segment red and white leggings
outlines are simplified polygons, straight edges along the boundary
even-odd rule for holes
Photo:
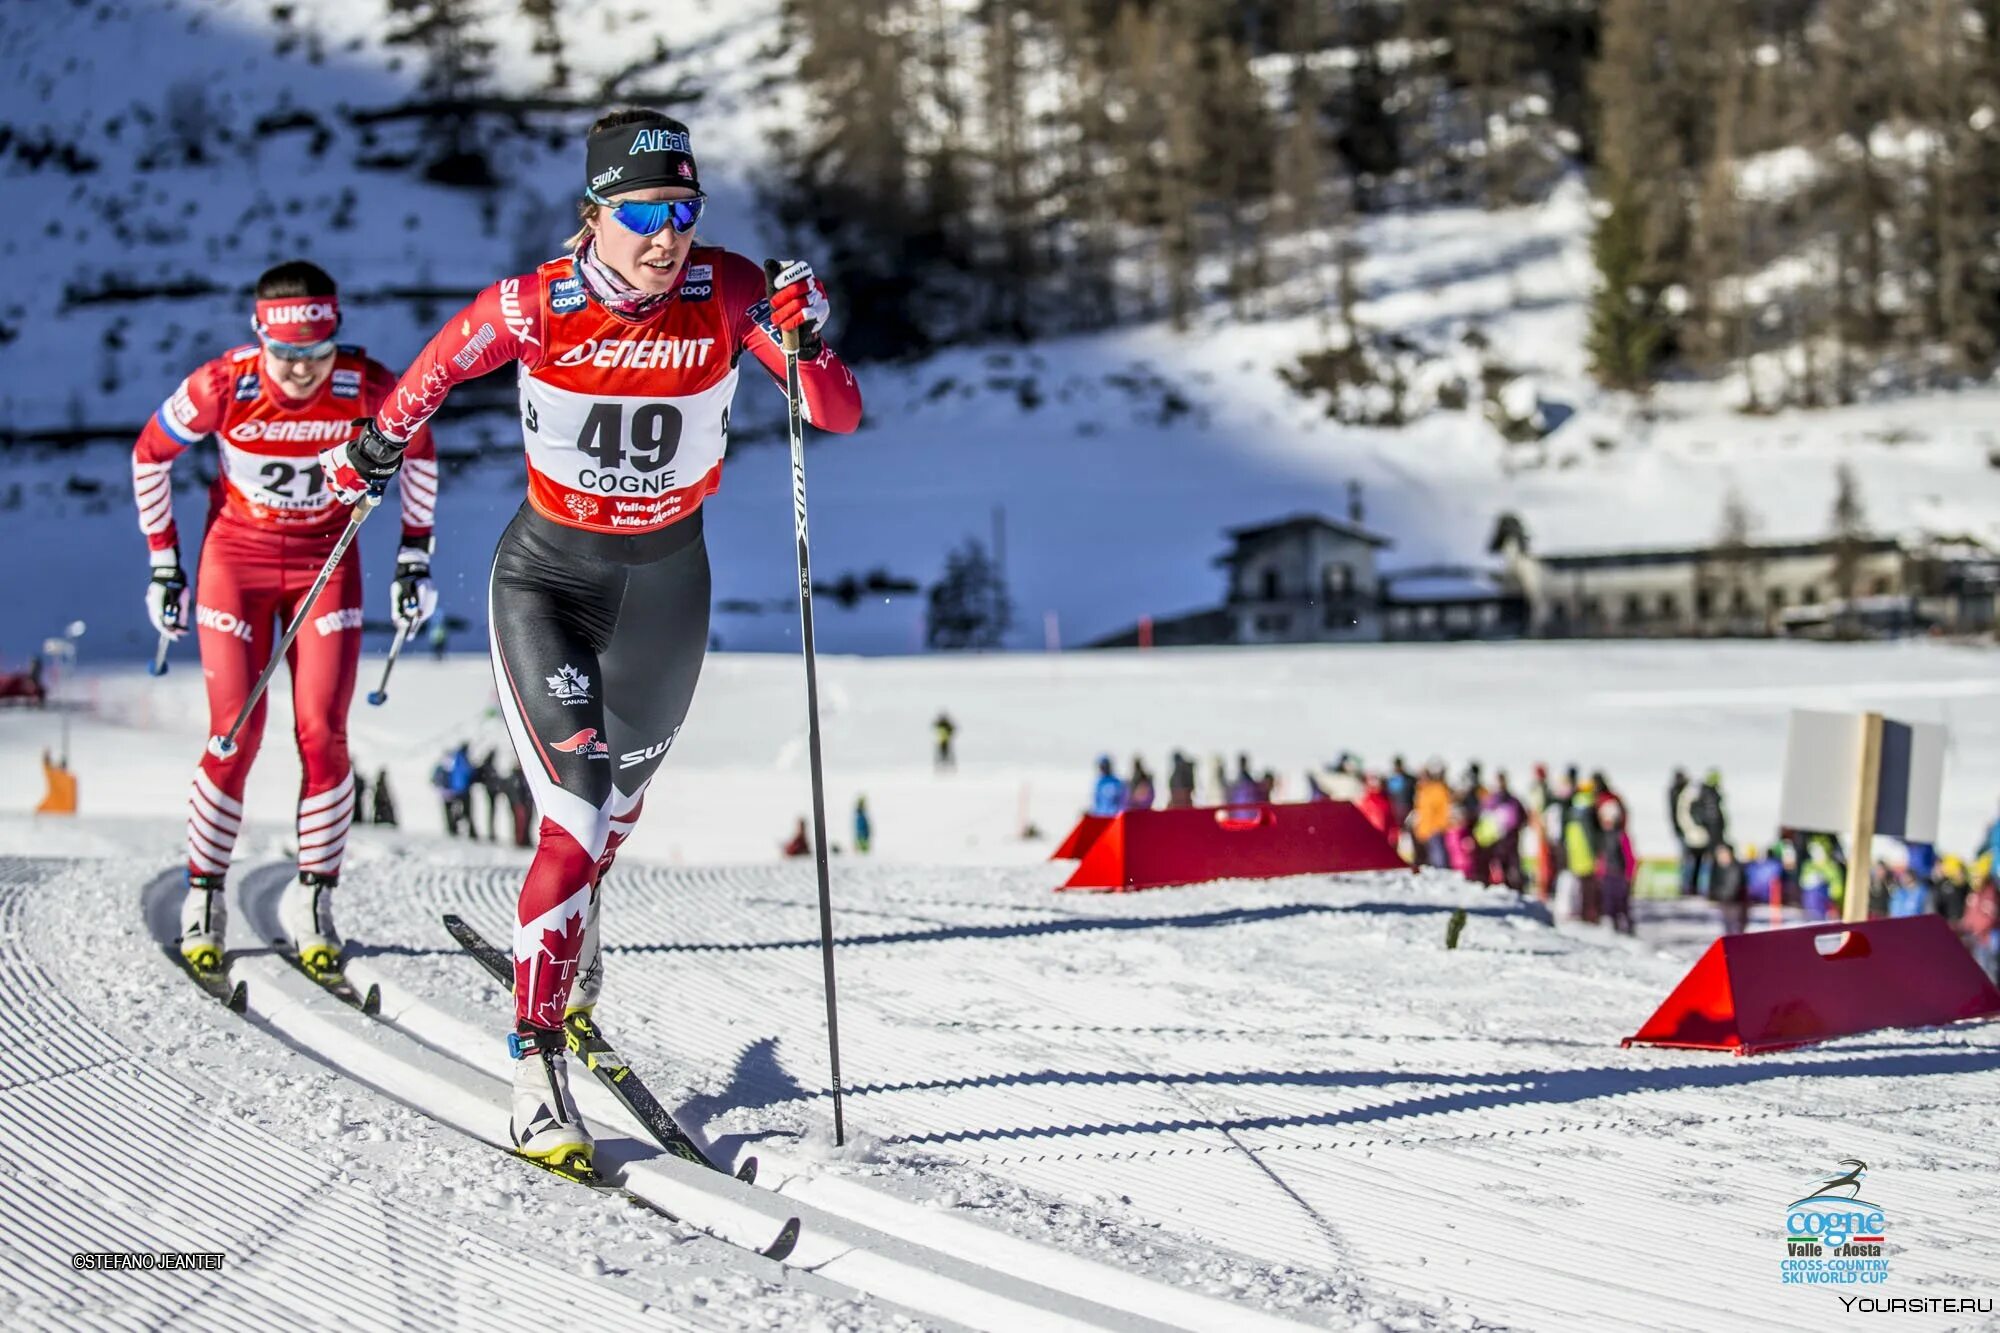
[[[292,537],[251,528],[218,516],[204,540],[195,586],[197,636],[207,689],[210,734],[224,734],[235,719],[284,627],[318,574],[335,540],[334,536]],[[297,744],[303,770],[297,813],[299,870],[338,876],[354,807],[353,773],[347,745],[347,717],[357,677],[361,635],[362,581],[358,549],[347,550],[288,650]],[[236,747],[226,759],[204,752],[192,783],[187,833],[189,874],[220,877],[228,871],[241,822],[244,790],[262,740],[268,705],[268,689],[236,737]]]

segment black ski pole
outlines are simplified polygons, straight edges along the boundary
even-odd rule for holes
[[[839,1051],[833,931],[817,693],[802,426],[802,395],[798,365],[798,337],[796,329],[783,332],[790,433],[802,644],[808,711],[808,745],[815,838],[815,849],[836,1146],[844,1145],[844,1123]],[[766,261],[766,273],[774,282],[781,266],[774,260]]]
[[[164,632],[159,635],[156,651],[148,666],[148,674],[154,677],[164,676],[167,672],[167,657],[172,638]]]
[[[406,622],[398,626],[378,687],[367,695],[368,703],[373,706],[379,706],[386,702],[388,695],[387,690],[391,674],[408,637],[410,627]]]

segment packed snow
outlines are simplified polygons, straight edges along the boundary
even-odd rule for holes
[[[70,715],[82,817],[29,817],[39,750],[57,739],[59,713],[0,712],[8,812],[0,816],[0,982],[27,1017],[0,1046],[0,1106],[19,1153],[0,1218],[27,1258],[0,1278],[10,1325],[170,1322],[192,1302],[223,1323],[300,1316],[352,1280],[356,1325],[455,1317],[447,1289],[491,1320],[560,1300],[610,1327],[1227,1327],[1265,1318],[1335,1328],[1765,1328],[1841,1319],[1840,1292],[1782,1286],[1783,1206],[1844,1156],[1865,1159],[1892,1219],[1891,1282],[1866,1296],[1990,1294],[2000,1272],[1980,1245],[1976,1203],[1995,1191],[1990,1119],[2000,1100],[2000,1027],[1880,1033],[1762,1059],[1621,1048],[1714,933],[1700,906],[1648,904],[1638,940],[1616,938],[1439,873],[1224,882],[1122,895],[1053,894],[1068,868],[1042,860],[1078,810],[1096,749],[1251,753],[1288,773],[1336,747],[1521,763],[1536,753],[1603,766],[1627,787],[1638,836],[1660,846],[1648,799],[1668,762],[1721,763],[1742,836],[1769,816],[1784,710],[1799,701],[1949,718],[1948,826],[1973,824],[1995,786],[1990,654],[1938,649],[1515,647],[1075,655],[824,662],[833,839],[864,786],[878,830],[874,854],[833,859],[848,1147],[832,1148],[812,868],[775,848],[806,799],[797,662],[720,654],[608,889],[606,1026],[645,1077],[723,1153],[753,1152],[832,1257],[808,1274],[509,1163],[478,1138],[503,1132],[503,1103],[465,1119],[426,1093],[442,1062],[462,1084],[497,1087],[508,1004],[437,923],[450,910],[502,936],[527,853],[441,837],[422,771],[440,746],[487,727],[482,661],[409,662],[384,708],[355,715],[364,762],[389,765],[404,828],[357,827],[341,892],[356,979],[381,986],[391,1030],[340,1006],[312,1015],[279,988],[290,972],[247,936],[250,1020],[228,1015],[179,976],[141,902],[173,888],[184,783],[204,730],[193,676],[107,668],[76,687],[95,707]],[[277,717],[253,784],[236,890],[254,900],[283,880],[294,767]],[[95,1250],[223,1250],[222,1274],[73,1274],[69,1254]],[[942,706],[960,723],[958,771],[932,773],[928,720]],[[586,1101],[599,1131],[643,1168],[634,1128]],[[1591,684],[1549,704],[1540,687],[1556,667]],[[1452,909],[1470,914],[1459,949],[1443,948]],[[353,1256],[346,1274],[316,1265],[325,1246]],[[92,1111],[116,1084],[118,1115]]]

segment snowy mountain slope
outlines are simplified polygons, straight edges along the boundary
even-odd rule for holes
[[[1369,337],[1405,344],[1414,420],[1401,427],[1341,426],[1278,378],[1303,353],[1345,336],[1291,283],[1245,321],[1208,309],[1185,334],[1153,326],[1020,347],[954,349],[915,366],[867,368],[863,433],[814,444],[810,472],[816,569],[825,579],[877,570],[928,583],[954,544],[987,534],[1004,507],[1017,647],[1041,645],[1051,624],[1068,645],[1220,599],[1221,530],[1303,509],[1345,514],[1350,481],[1361,483],[1368,523],[1395,538],[1394,565],[1480,558],[1499,512],[1518,511],[1540,550],[1699,543],[1714,536],[1731,489],[1747,501],[1761,539],[1824,534],[1837,461],[1855,466],[1872,526],[1995,535],[1990,388],[1761,418],[1734,414],[1726,385],[1667,385],[1649,411],[1592,387],[1582,368],[1591,203],[1573,179],[1541,206],[1491,212],[1457,209],[1363,219],[1356,316]],[[567,229],[574,148],[587,108],[479,122],[512,181],[491,200],[425,181],[416,167],[356,166],[420,149],[405,119],[374,119],[417,98],[414,53],[384,46],[381,0],[275,21],[247,0],[202,5],[108,3],[71,22],[59,6],[14,7],[7,19],[16,76],[0,106],[20,145],[91,151],[100,169],[71,178],[56,157],[0,163],[19,205],[0,220],[0,255],[47,273],[0,303],[0,431],[137,423],[197,359],[243,338],[242,288],[265,262],[303,250],[330,263],[355,294],[350,333],[399,365],[464,291],[551,253]],[[569,95],[584,104],[594,83],[664,40],[668,57],[620,86],[682,94],[718,205],[707,233],[756,256],[776,243],[754,200],[773,130],[795,109],[771,46],[775,8],[688,2],[646,9],[572,4]],[[117,447],[51,455],[11,448],[0,484],[0,557],[25,570],[22,629],[0,631],[0,652],[13,659],[81,606],[99,620],[93,651],[134,659],[149,646],[131,573],[140,557]],[[760,382],[743,389],[728,484],[709,512],[720,638],[729,646],[764,650],[796,643],[785,460],[771,442],[779,396]],[[447,453],[493,446],[496,457],[445,477],[439,572],[447,609],[481,625],[486,559],[521,496],[505,384],[480,386],[497,409],[441,425]],[[904,652],[922,646],[922,598],[904,596],[847,610],[822,602],[821,643],[831,651]],[[490,2],[482,30],[496,41],[494,86],[537,96],[549,70],[516,6]],[[1500,401],[1562,422],[1544,439],[1509,444],[1487,416],[1482,377],[1493,375]],[[168,105],[212,125],[201,163],[178,164]],[[329,146],[315,159],[312,127],[256,132],[261,117],[300,115],[319,123]],[[142,50],[166,72],[164,86],[134,87],[125,73]],[[1434,406],[1448,380],[1471,386],[1464,408]],[[177,502],[191,532],[201,504],[192,485]],[[381,583],[387,534],[365,541]]]

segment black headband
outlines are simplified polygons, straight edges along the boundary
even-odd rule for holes
[[[592,133],[587,140],[586,179],[591,192],[605,196],[626,191],[666,185],[700,189],[687,126],[661,115],[648,120],[615,126]]]

